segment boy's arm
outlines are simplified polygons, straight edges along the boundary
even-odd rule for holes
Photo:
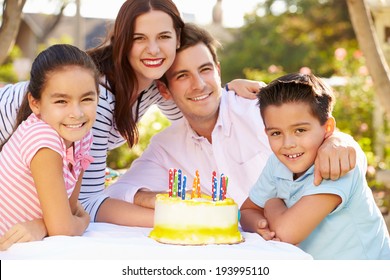
[[[250,198],[247,198],[242,205],[240,209],[241,215],[240,222],[241,226],[244,231],[252,232],[256,232],[266,240],[273,240],[275,237],[275,232],[271,232],[268,226],[267,220],[264,216],[264,209],[260,207],[251,201]]]
[[[313,230],[319,225],[322,220],[338,206],[341,202],[340,196],[333,194],[316,194],[302,197],[298,202],[288,209],[282,199],[277,198],[273,198],[267,201],[264,207],[264,214],[269,224],[270,229],[275,232],[277,238],[278,238],[282,241],[293,244],[298,244],[308,237]]]
[[[326,138],[324,142],[319,148],[315,162],[314,177],[314,185],[319,185],[323,179],[327,179],[336,180],[342,177],[355,167],[357,160],[360,161],[365,160],[365,156],[359,145],[350,135],[340,132],[334,132],[330,137]]]

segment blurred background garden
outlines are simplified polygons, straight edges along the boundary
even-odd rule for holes
[[[365,152],[369,163],[367,178],[383,214],[388,215],[390,204],[390,186],[386,186],[386,180],[377,175],[390,169],[390,129],[388,119],[375,93],[373,82],[366,65],[366,60],[359,46],[351,21],[346,1],[342,0],[259,0],[253,11],[245,15],[244,24],[239,27],[224,27],[222,22],[223,12],[222,1],[216,1],[213,10],[203,12],[213,14],[213,20],[205,26],[221,41],[223,48],[219,53],[222,70],[223,83],[236,78],[245,78],[267,82],[288,72],[309,71],[324,78],[335,89],[337,100],[334,113],[338,129],[353,136]],[[133,160],[140,156],[154,134],[162,130],[171,123],[154,107],[143,118],[139,125],[140,142],[131,149],[125,145],[109,153],[109,166],[114,169],[124,169],[129,168]],[[388,63],[390,59],[390,1],[369,1],[380,45]],[[16,39],[16,44],[0,68],[0,83],[13,83],[21,79],[17,69],[23,56],[25,45]],[[65,34],[53,35],[60,24],[54,21],[62,10],[58,9],[57,15],[45,16],[47,28],[44,38],[37,40],[35,54],[49,45],[58,42],[75,43],[76,38]],[[28,25],[35,16],[25,13],[23,24]],[[74,1],[59,1],[58,7],[64,7]],[[197,21],[192,17],[187,15],[187,21]],[[386,5],[372,5],[373,2],[382,2]],[[59,22],[67,20],[62,14]],[[105,21],[104,29],[110,22]],[[88,49],[88,43],[83,46]],[[18,36],[24,35],[19,32]]]

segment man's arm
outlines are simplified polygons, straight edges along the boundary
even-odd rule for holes
[[[122,200],[148,208],[154,208],[155,195],[158,193],[162,193],[166,192],[168,183],[168,177],[167,172],[168,168],[165,167],[163,156],[165,154],[153,140],[148,147],[138,159],[133,162],[131,166],[117,181],[107,188],[107,193],[110,197]]]
[[[314,184],[319,185],[323,179],[327,179],[336,180],[345,175],[356,166],[356,162],[362,163],[362,167],[366,165],[366,158],[360,146],[350,135],[340,132],[334,132],[331,136],[326,139],[319,149],[317,155],[315,162],[314,175]]]

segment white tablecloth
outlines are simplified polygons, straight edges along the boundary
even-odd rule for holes
[[[273,260],[312,259],[312,257],[293,245],[281,242],[263,240],[258,234],[242,232],[246,241],[240,244],[228,245],[185,246],[161,244],[148,237],[151,228],[127,227],[104,223],[91,223],[83,236],[76,237],[60,236],[48,237],[41,241],[15,244],[6,251],[0,252],[0,260],[13,259],[38,259],[42,260],[63,259],[103,260],[107,259],[116,260],[132,259],[137,260],[160,259],[179,259],[183,260],[198,259],[250,259],[254,260],[259,259]]]

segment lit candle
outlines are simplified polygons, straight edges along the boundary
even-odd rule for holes
[[[169,197],[172,197],[172,192],[174,176],[173,173],[174,173],[173,168],[170,168],[169,171],[169,189],[168,191]]]
[[[214,171],[213,170],[211,183],[212,185],[212,197],[213,201],[216,201],[216,192],[217,194],[216,187],[216,172]]]
[[[219,200],[223,200],[223,180],[224,174],[222,173],[220,177],[219,192]]]
[[[178,173],[176,169],[174,171],[174,177],[173,190],[172,197],[177,197],[178,193]]]
[[[182,173],[181,169],[178,169],[178,187],[177,196],[180,197],[181,197],[182,185]]]
[[[185,200],[186,196],[186,184],[187,176],[185,175],[184,174],[183,179],[181,194],[182,200]]]
[[[200,171],[196,170],[197,183],[196,188],[196,194],[198,198],[201,198],[201,190],[200,181],[199,172]]]
[[[191,195],[191,199],[195,198],[196,197],[196,193],[197,179],[198,179],[195,175],[193,182]]]
[[[226,189],[227,191],[226,186],[227,188],[226,181],[227,177],[225,176],[223,176],[222,185],[223,183],[222,190],[223,190],[222,199],[223,201],[226,197]]]

